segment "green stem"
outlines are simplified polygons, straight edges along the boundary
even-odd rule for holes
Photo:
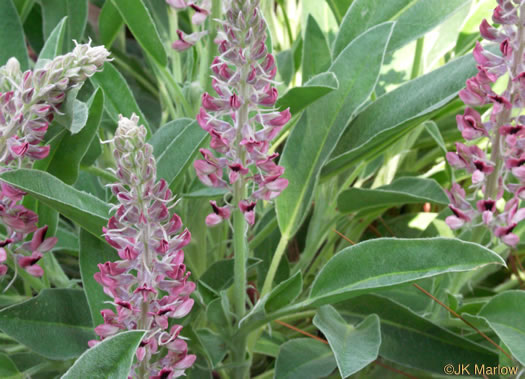
[[[261,294],[261,298],[271,291],[272,286],[278,267],[283,256],[285,252],[289,241],[289,237],[285,234],[283,234],[280,240],[271,262],[269,270],[265,279]]]
[[[234,189],[234,203],[235,209],[233,213],[234,263],[234,307],[238,322],[244,317],[246,310],[246,270],[247,248],[247,224],[243,215],[238,206],[239,203],[245,196],[246,187],[242,180],[239,180]],[[233,359],[235,366],[233,378],[240,379],[244,379],[246,375],[246,336],[242,335],[234,341]]]
[[[290,46],[293,45],[294,39],[293,34],[290,23],[285,6],[283,0],[277,0],[277,1],[281,8],[284,18],[285,25],[289,40]]]
[[[189,117],[193,117],[192,110],[190,105],[184,96],[183,92],[179,85],[165,67],[157,66],[161,76],[164,80],[169,93],[174,99],[177,105],[182,105],[183,115]]]
[[[159,94],[157,88],[150,82],[145,78],[143,73],[141,73],[136,70],[123,59],[116,55],[117,54],[112,54],[112,58],[113,58],[116,65],[123,70],[127,71],[137,82],[139,84],[152,95],[157,98]]]
[[[181,63],[181,59],[180,52],[170,47],[172,58],[172,72],[174,77],[177,82],[182,82],[183,80],[182,76]],[[170,37],[170,41],[176,41],[178,38],[177,32],[178,28],[178,15],[176,11],[170,7],[169,21],[170,31],[169,29]]]
[[[416,47],[413,64],[411,74],[411,80],[415,79],[416,78],[421,74],[422,70],[423,55],[424,45],[424,37],[422,37],[418,39],[416,43]]]
[[[235,184],[233,194],[233,232],[234,254],[234,309],[239,323],[246,313],[246,263],[248,255],[247,229],[247,223],[239,207],[241,201],[246,198],[246,183],[242,177]],[[249,374],[250,361],[246,359],[246,346],[247,340],[246,335],[243,334],[238,336],[234,341],[233,360],[234,368],[233,377],[236,379],[243,379]],[[237,112],[236,123],[236,133],[235,144],[236,154],[239,159],[243,167],[246,163],[246,151],[242,149],[241,143],[242,137],[242,128],[248,122],[249,116],[249,102],[245,101]],[[239,94],[241,99],[249,99],[247,79],[250,67],[246,65],[240,69],[240,83]]]
[[[107,181],[111,183],[115,183],[119,181],[118,179],[109,172],[98,167],[94,166],[87,166],[81,165],[79,170],[89,173],[106,180]]]
[[[217,35],[217,23],[215,20],[221,18],[221,0],[212,0],[212,5],[211,14],[209,19],[209,23],[206,54],[202,59],[200,76],[201,82],[201,86],[205,91],[210,92],[212,91],[211,78],[208,72],[210,68],[214,58],[217,54],[217,46],[214,41]]]

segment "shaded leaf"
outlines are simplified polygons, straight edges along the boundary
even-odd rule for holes
[[[88,348],[87,342],[94,338],[93,326],[88,306],[83,291],[70,289],[43,289],[38,296],[19,304],[6,308],[0,312],[0,329],[7,334],[36,353],[50,359],[58,359],[63,360],[77,357]]]
[[[275,106],[281,110],[289,108],[293,116],[298,113],[317,100],[333,91],[338,89],[338,84],[337,77],[331,72],[325,72],[314,77],[303,86],[290,88],[284,95],[279,98]]]
[[[80,163],[87,152],[96,135],[102,117],[104,106],[104,96],[102,90],[98,89],[94,95],[88,112],[89,114],[87,119],[85,125],[79,133],[75,134],[73,130],[66,133],[61,142],[59,147],[56,151],[50,164],[47,171],[66,183],[71,185],[75,183],[78,177]]]
[[[148,142],[154,147],[154,155],[157,161],[157,177],[164,179],[172,186],[182,176],[193,161],[199,149],[203,144],[208,134],[193,120],[184,118],[172,121],[160,128],[152,137]]]
[[[491,298],[489,302],[479,311],[479,316],[486,320],[486,321],[504,343],[515,358],[523,365],[525,365],[525,320],[524,316],[525,306],[525,291],[509,291],[501,293]]]
[[[381,343],[380,322],[378,316],[374,314],[370,315],[358,325],[354,327],[346,322],[332,306],[323,306],[319,310],[313,320],[314,325],[325,335],[335,356],[338,367],[342,377],[345,378],[361,370],[377,359],[379,350]]]
[[[139,107],[133,95],[133,94],[121,73],[110,63],[106,61],[103,71],[98,72],[90,79],[104,91],[105,99],[105,108],[113,120],[113,121],[118,122],[119,113],[128,118],[134,113],[140,116],[140,122],[150,131],[149,125],[145,117]]]
[[[9,58],[14,57],[19,61],[22,71],[29,69],[29,60],[26,47],[23,28],[18,14],[12,0],[2,0],[0,3],[0,14],[2,15],[0,39],[0,66],[5,65]]]
[[[167,55],[153,20],[147,8],[141,0],[128,0],[125,2],[114,0],[112,0],[113,5],[117,8],[124,21],[137,41],[145,51],[153,57],[157,63],[163,66],[167,66]]]
[[[276,362],[274,379],[317,379],[328,376],[337,366],[333,354],[328,346],[314,339],[301,338],[299,339],[294,339],[283,344],[280,349]]]
[[[351,188],[341,193],[338,198],[337,203],[338,211],[346,213],[365,210],[372,210],[380,208],[386,208],[408,204],[415,204],[427,202],[445,205],[449,203],[447,196],[441,186],[435,180],[413,177],[398,178],[391,184],[373,189],[357,188]]]
[[[43,12],[43,21],[44,39],[48,39],[57,25],[58,25],[63,18],[67,16],[67,22],[66,35],[64,47],[65,49],[59,53],[72,50],[74,46],[74,40],[80,41],[86,27],[88,15],[88,0],[44,0],[45,4],[41,7]]]
[[[301,272],[300,271],[288,279],[280,283],[270,292],[266,301],[264,305],[266,312],[272,312],[292,303],[300,294],[302,290],[303,285],[303,281]]]
[[[326,37],[313,16],[309,14],[306,25],[303,45],[302,68],[303,82],[306,82],[314,76],[314,75],[325,72],[330,66],[332,62],[331,53]]]
[[[379,355],[388,360],[405,366],[432,372],[441,375],[446,364],[451,364],[456,367],[461,364],[466,365],[485,364],[489,366],[497,365],[497,354],[493,351],[468,339],[458,335],[422,317],[407,307],[382,296],[372,295],[363,295],[337,305],[337,308],[344,318],[354,323],[364,319],[370,314],[375,313],[381,318],[381,344]],[[418,291],[414,287],[412,291]]]
[[[108,49],[112,44],[124,24],[124,22],[118,10],[115,6],[112,1],[105,1],[100,13],[98,22],[101,41]]]
[[[99,311],[108,307],[105,301],[111,301],[110,297],[104,293],[103,288],[94,278],[94,274],[99,271],[97,264],[102,264],[108,261],[115,261],[119,259],[115,249],[110,246],[105,242],[95,237],[83,229],[80,232],[80,244],[79,261],[82,283],[90,310],[94,325],[99,325],[103,323],[103,319]]]
[[[44,67],[47,61],[52,59],[61,54],[63,50],[64,41],[67,27],[67,15],[59,22],[53,30],[49,37],[46,41],[38,57],[38,59],[35,65],[35,69]]]

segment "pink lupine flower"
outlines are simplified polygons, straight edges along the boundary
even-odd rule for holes
[[[8,267],[2,263],[7,260],[7,254],[6,250],[2,247],[1,249],[0,247],[0,276],[2,276],[6,274],[8,270]]]
[[[180,39],[172,43],[172,46],[175,50],[182,51],[186,50],[191,47],[195,45],[202,37],[208,33],[207,31],[191,33],[192,34],[186,34],[180,30],[177,30],[177,34]]]
[[[183,327],[174,323],[170,329],[170,322],[185,317],[192,309],[194,302],[190,297],[196,285],[188,280],[190,273],[185,270],[183,249],[190,241],[191,235],[187,229],[182,229],[182,221],[178,215],[168,213],[174,198],[165,180],[156,181],[156,165],[152,146],[145,142],[146,129],[138,124],[139,119],[134,113],[130,119],[121,116],[113,141],[115,145],[114,155],[117,163],[116,175],[120,182],[112,185],[112,191],[116,196],[118,203],[114,208],[115,212],[103,230],[106,240],[116,249],[121,260],[99,264],[99,271],[93,276],[104,288],[104,292],[110,296],[116,311],[104,309],[101,313],[105,322],[95,328],[95,332],[102,340],[124,330],[140,329],[148,331],[136,352],[137,362],[133,365],[131,375],[154,378],[173,378],[184,375],[184,370],[190,367],[196,359],[195,355],[188,354],[186,342],[179,335]],[[93,346],[99,341],[90,341],[89,345]],[[225,212],[217,207],[219,213]]]
[[[219,224],[224,220],[229,218],[231,214],[231,212],[228,206],[223,207],[219,207],[215,201],[210,201],[213,211],[213,213],[209,214],[206,218],[206,225],[211,226],[213,226]]]
[[[466,141],[489,137],[490,157],[476,145],[467,146],[461,143],[456,144],[457,152],[449,152],[446,157],[450,165],[458,169],[463,169],[472,174],[472,191],[468,199],[464,190],[456,182],[449,193],[450,205],[453,215],[446,218],[446,222],[453,230],[468,225],[483,225],[504,243],[515,248],[519,242],[519,238],[513,231],[521,220],[525,219],[525,208],[519,208],[519,200],[525,198],[525,118],[519,115],[525,104],[525,63],[523,59],[525,18],[525,4],[521,1],[498,0],[498,5],[493,13],[493,21],[502,27],[494,28],[484,19],[480,26],[480,34],[487,40],[500,43],[500,56],[487,51],[479,42],[474,48],[473,55],[478,65],[478,75],[467,80],[466,88],[459,93],[460,98],[468,105],[464,114],[457,116],[458,127]],[[509,75],[508,87],[500,93],[493,92],[493,84],[503,75]],[[489,120],[485,122],[473,107],[492,104]],[[481,200],[476,197],[479,192],[484,196]],[[503,210],[497,205],[501,203]]]
[[[489,136],[483,125],[480,114],[476,111],[471,108],[467,107],[465,110],[464,115],[457,115],[456,118],[458,125],[458,127],[461,132],[463,137],[467,140],[471,140],[479,138],[482,136]]]
[[[178,11],[187,9],[191,9],[193,11],[193,15],[191,19],[193,24],[197,26],[202,25],[210,14],[211,12],[212,4],[211,0],[195,0],[191,1],[187,0],[166,0],[166,3]],[[177,34],[180,39],[172,43],[173,48],[178,51],[182,51],[186,50],[194,45],[204,36],[209,33],[206,31],[198,31],[190,34],[186,34],[178,29]]]
[[[270,143],[292,117],[288,109],[280,111],[273,108],[278,98],[278,93],[274,81],[276,73],[275,58],[266,50],[266,24],[256,1],[232,1],[227,9],[226,18],[216,40],[220,54],[213,61],[211,68],[213,75],[212,86],[216,94],[204,93],[202,97],[202,106],[197,117],[198,124],[211,135],[210,147],[215,151],[216,155],[205,149],[201,150],[204,159],[195,161],[194,165],[198,178],[207,186],[227,188],[232,193],[236,185],[243,189],[246,185],[250,190],[246,197],[229,206],[233,209],[239,208],[243,213],[248,223],[253,224],[255,220],[255,205],[257,200],[270,201],[277,197],[288,185],[288,181],[280,177],[285,170],[274,162],[278,157],[277,153],[269,154]],[[214,212],[208,216],[207,223],[212,226],[230,216],[216,213],[216,205],[212,204]]]

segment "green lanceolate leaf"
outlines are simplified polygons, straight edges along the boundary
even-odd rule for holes
[[[304,86],[291,88],[282,96],[278,100],[275,106],[281,110],[289,108],[292,115],[296,115],[317,100],[333,91],[338,89],[338,83],[337,78],[333,72],[326,72],[315,76],[307,82]]]
[[[126,331],[106,339],[84,353],[62,377],[62,379],[73,379],[89,377],[95,379],[119,379],[128,377],[135,354],[135,352],[145,334],[145,331],[135,330],[133,331]]]
[[[338,24],[340,24],[344,15],[345,15],[349,7],[352,3],[355,0],[326,0],[332,10],[333,14],[336,19]]]
[[[88,15],[88,0],[45,0],[42,7],[43,13],[43,23],[44,39],[48,39],[51,35],[53,31],[63,18],[67,16],[67,21],[66,36],[64,45],[65,51],[70,51],[74,46],[74,40],[80,41],[86,27]],[[64,51],[59,52],[63,53]]]
[[[338,367],[342,377],[345,378],[359,371],[367,366],[377,358],[381,342],[380,323],[378,315],[370,315],[358,325],[355,326],[348,324],[334,308],[330,306],[323,306],[319,310],[313,320],[314,325],[325,335],[335,356]]]
[[[142,1],[143,0],[128,0],[124,2],[116,0],[112,0],[113,4],[118,10],[124,21],[137,41],[146,52],[154,58],[156,62],[162,66],[167,66],[167,55],[153,20],[148,10]]]
[[[19,61],[22,71],[29,69],[29,60],[24,39],[24,33],[20,19],[12,0],[4,0],[0,2],[0,14],[2,15],[0,39],[0,66],[5,65],[9,58],[14,57]]]
[[[79,263],[83,286],[87,299],[93,320],[95,325],[99,325],[104,322],[100,313],[101,310],[107,308],[105,301],[111,300],[104,292],[102,287],[94,278],[94,274],[99,271],[97,264],[102,264],[108,261],[115,261],[119,259],[115,249],[110,246],[105,242],[82,229],[80,233],[80,250]]]
[[[446,273],[468,271],[490,264],[506,265],[504,261],[499,255],[480,245],[455,239],[438,238],[428,239],[403,239],[381,238],[363,242],[345,249],[329,260],[316,277],[309,296],[309,303],[318,304],[334,303],[375,289],[388,287]]]
[[[209,290],[217,294],[218,295],[221,290],[225,290],[233,283],[234,263],[234,259],[225,259],[214,262],[199,279],[199,285],[204,285]],[[256,258],[249,258],[247,262],[247,268],[248,270],[256,266],[261,261]]]
[[[357,188],[352,188],[341,193],[338,198],[337,205],[339,211],[345,213],[367,210],[376,210],[380,208],[386,208],[408,204],[415,204],[427,202],[446,205],[449,201],[442,187],[435,180],[413,177],[398,178],[391,184],[373,189]]]
[[[46,41],[43,48],[40,52],[38,59],[35,65],[35,68],[41,68],[45,65],[48,60],[51,60],[62,53],[66,33],[67,25],[67,15],[58,23],[51,33],[49,37]]]
[[[475,366],[473,364],[492,366],[497,365],[498,356],[495,352],[468,339],[455,334],[422,317],[407,307],[382,296],[372,295],[363,295],[346,301],[337,305],[338,312],[349,322],[359,322],[371,314],[377,314],[381,321],[381,344],[379,355],[388,360],[401,365],[439,374],[443,374],[443,367],[447,364],[452,364],[455,368],[460,364]]]
[[[276,362],[274,379],[318,379],[329,375],[337,366],[333,355],[329,347],[321,342],[313,339],[299,338],[301,339],[294,339],[283,344],[280,348]]]
[[[78,177],[80,163],[87,152],[91,143],[95,137],[102,117],[104,106],[104,96],[102,90],[98,89],[94,95],[88,112],[89,114],[85,125],[80,132],[76,134],[72,134],[73,131],[66,133],[61,142],[59,147],[55,153],[47,171],[66,183],[71,185],[75,183]]]
[[[115,6],[112,1],[105,1],[100,13],[99,18],[99,29],[101,41],[108,49],[112,44],[124,24],[124,22],[118,10]]]
[[[25,378],[19,371],[16,365],[6,354],[0,353],[0,377],[4,379],[20,379]]]
[[[0,312],[0,329],[5,333],[38,354],[50,359],[58,359],[62,360],[75,358],[88,348],[87,342],[94,338],[93,326],[88,306],[83,291],[70,289],[44,289],[38,296],[19,304],[6,308]]]
[[[325,36],[315,19],[315,18],[309,15],[307,20],[303,46],[302,68],[303,82],[306,82],[317,74],[325,72],[330,66],[332,62],[330,49]]]
[[[104,91],[105,99],[105,108],[115,123],[118,121],[119,114],[121,114],[125,117],[130,117],[133,112],[139,116],[140,116],[140,121],[148,130],[150,133],[150,129],[146,119],[139,107],[129,87],[121,73],[111,64],[106,61],[103,71],[97,73],[90,79]]]
[[[344,17],[333,48],[334,57],[337,57],[344,48],[359,35],[375,25],[388,21],[397,21],[388,48],[388,52],[396,50],[408,43],[420,37],[437,26],[460,10],[469,0],[448,0],[444,2],[440,0],[390,0],[386,2],[381,0],[355,0]]]
[[[295,275],[284,281],[280,283],[270,292],[264,306],[265,307],[265,311],[269,313],[275,311],[292,303],[300,294],[302,290],[303,285],[303,281],[301,272],[299,270]]]
[[[154,155],[157,161],[157,174],[158,178],[165,179],[171,187],[179,179],[180,179],[192,162],[199,149],[203,144],[208,134],[194,121],[190,119],[178,119],[170,122],[159,129],[148,142],[154,147]]]
[[[48,173],[36,170],[24,169],[3,172],[0,176],[1,180],[28,193],[41,202],[52,208],[81,226],[97,237],[102,239],[101,234],[102,227],[106,225],[109,215],[110,206],[94,196],[78,190],[66,184]]]
[[[525,365],[525,320],[524,316],[525,306],[525,292],[521,291],[507,291],[493,297],[481,310],[478,315],[486,321],[510,351],[513,356],[523,365]]]
[[[345,127],[356,111],[368,98],[375,87],[387,44],[393,27],[393,23],[386,23],[373,28],[352,42],[334,62],[329,70],[335,74],[339,82],[339,88],[324,96],[309,107],[291,133],[287,140],[280,163],[286,168],[285,176],[289,181],[289,185],[276,200],[276,206],[279,226],[285,238],[290,238],[297,230],[301,224],[309,207],[321,168],[330,155]],[[376,46],[372,51],[369,46]]]
[[[464,86],[467,79],[477,73],[474,59],[470,55],[455,60],[427,74],[405,84],[379,98],[364,109],[348,127],[341,138],[322,174],[324,176],[332,175],[354,164],[363,159],[370,159],[380,154],[384,148],[405,135],[422,122],[431,117],[433,112],[450,102]]]

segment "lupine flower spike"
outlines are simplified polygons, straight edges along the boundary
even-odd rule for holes
[[[273,55],[268,53],[266,45],[266,25],[259,8],[259,0],[234,0],[227,11],[225,20],[216,40],[220,54],[212,63],[212,85],[218,96],[203,93],[201,109],[197,117],[199,125],[211,135],[211,148],[216,152],[217,156],[207,149],[200,149],[203,160],[197,160],[194,164],[199,179],[207,186],[228,188],[232,192],[234,186],[241,182],[241,187],[248,183],[252,190],[250,196],[233,205],[239,207],[249,224],[253,224],[255,220],[255,206],[257,200],[271,200],[278,196],[288,185],[288,181],[280,176],[284,173],[284,168],[275,164],[278,153],[268,154],[270,143],[289,120],[291,116],[288,109],[280,112],[272,108],[278,97],[277,89],[273,86],[277,69]],[[206,219],[207,225],[214,225],[230,217],[231,206],[220,207],[212,201],[212,213]]]
[[[9,59],[6,65],[0,68],[0,172],[20,168],[30,168],[36,160],[43,159],[48,156],[50,147],[40,145],[50,123],[64,101],[68,91],[72,88],[80,85],[102,67],[110,53],[103,47],[92,47],[88,44],[77,45],[72,52],[55,58],[40,69],[21,72],[20,65],[16,58]],[[43,276],[43,269],[37,264],[45,252],[51,249],[57,243],[56,238],[45,238],[47,226],[37,229],[38,215],[19,204],[26,193],[0,182],[1,187],[0,198],[0,219],[7,230],[7,239],[0,242],[0,276],[5,275],[8,267],[3,264],[7,259],[11,250],[18,265],[34,276]],[[34,233],[31,241],[17,247],[15,244],[24,240],[30,233]]]
[[[519,238],[513,231],[519,222],[525,218],[525,208],[520,208],[520,199],[525,199],[525,170],[523,166],[525,159],[525,118],[522,114],[525,103],[525,0],[498,0],[498,5],[494,10],[492,21],[502,26],[496,29],[485,20],[481,23],[480,32],[484,39],[499,43],[501,55],[494,54],[477,43],[473,53],[475,59],[478,64],[478,74],[466,81],[466,88],[458,94],[467,106],[463,115],[457,115],[458,127],[465,139],[471,141],[481,139],[488,140],[488,148],[490,155],[475,144],[466,145],[462,143],[456,143],[457,151],[447,153],[447,160],[454,168],[466,170],[472,175],[472,184],[468,192],[455,182],[448,194],[453,215],[445,220],[453,230],[466,225],[472,226],[486,226],[492,233],[507,245],[514,247],[518,244]],[[493,88],[496,80],[504,75],[508,76],[508,85],[502,93],[496,93]],[[490,118],[484,122],[480,114],[473,108],[491,104]]]
[[[102,309],[104,324],[97,326],[94,331],[102,340],[123,330],[148,330],[136,353],[137,363],[132,367],[131,377],[172,378],[184,375],[184,370],[192,365],[196,357],[187,353],[187,344],[180,336],[182,326],[168,322],[187,316],[195,302],[189,297],[195,288],[195,284],[187,280],[190,274],[185,268],[183,247],[190,243],[190,232],[182,227],[182,221],[176,213],[170,217],[169,209],[174,199],[165,180],[156,181],[156,166],[152,146],[145,142],[146,129],[138,124],[139,119],[134,113],[130,119],[121,116],[114,138],[115,149],[114,154],[117,165],[115,173],[120,182],[110,186],[119,203],[114,207],[115,213],[103,230],[107,242],[116,249],[121,260],[99,264],[99,272],[95,274],[95,280],[104,287],[104,292],[112,298],[113,309]],[[100,341],[90,341],[91,347]]]

